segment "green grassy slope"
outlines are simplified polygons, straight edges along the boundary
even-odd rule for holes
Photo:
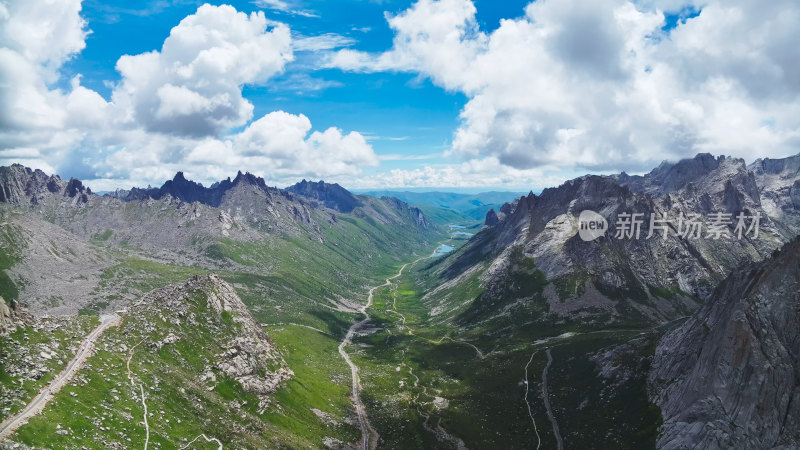
[[[21,229],[18,227],[9,223],[12,215],[16,213],[9,207],[0,203],[0,297],[4,298],[6,302],[18,299],[19,293],[19,287],[11,280],[6,271],[19,261],[25,245]]]
[[[120,326],[108,329],[96,344],[97,350],[74,380],[57,394],[44,411],[18,430],[13,439],[31,446],[50,448],[142,447],[148,437],[143,420],[142,391],[147,408],[150,446],[162,448],[178,448],[201,434],[220,440],[225,447],[240,448],[316,447],[327,437],[346,442],[356,439],[359,431],[343,421],[348,409],[346,387],[326,378],[327,371],[308,369],[316,360],[329,365],[327,354],[336,349],[331,339],[312,331],[292,338],[274,329],[279,349],[293,356],[288,362],[298,369],[296,376],[279,390],[265,407],[261,409],[257,395],[247,392],[239,382],[229,377],[213,363],[228,350],[227,343],[237,336],[239,325],[227,310],[220,315],[207,307],[209,292],[200,290],[190,293],[186,310],[177,312],[157,302],[132,309]],[[324,410],[337,425],[330,425],[316,418],[310,407]],[[343,362],[332,364],[332,369],[344,376],[346,368]],[[164,338],[175,335],[175,342],[163,344]],[[199,444],[195,448],[206,448]]]
[[[98,350],[75,382],[63,389],[41,415],[18,430],[15,440],[30,445],[64,448],[85,446],[91,448],[114,441],[125,447],[143,446],[145,436],[141,416],[143,410],[127,377],[126,364],[130,349],[144,339],[133,355],[131,366],[137,380],[145,386],[151,428],[150,443],[165,448],[177,447],[201,433],[220,439],[225,445],[237,448],[320,447],[326,442],[354,442],[360,438],[360,430],[353,423],[349,369],[336,350],[343,334],[358,315],[351,310],[366,301],[367,289],[393,273],[401,263],[430,252],[435,242],[446,236],[446,228],[420,229],[406,222],[386,224],[368,216],[338,215],[335,221],[314,210],[314,220],[319,223],[324,242],[294,235],[266,235],[258,242],[242,242],[227,238],[197,241],[216,266],[211,268],[201,257],[192,266],[141,258],[141,250],[116,246],[103,234],[92,241],[95,246],[105,248],[119,256],[119,263],[103,272],[98,292],[139,295],[189,278],[214,272],[232,285],[284,355],[295,375],[275,392],[273,404],[261,413],[253,409],[258,402],[235,381],[218,374],[216,385],[200,380],[206,361],[222,350],[215,344],[227,336],[225,326],[197,305],[192,306],[199,326],[179,326],[161,317],[170,313],[128,312],[121,327],[108,330],[98,343]],[[155,350],[145,345],[172,333],[181,337],[177,343]],[[114,298],[103,298],[81,311],[88,320]]]

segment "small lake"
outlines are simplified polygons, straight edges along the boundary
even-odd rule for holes
[[[463,225],[450,224],[449,226],[450,228],[459,229],[464,229],[467,227]]]
[[[472,236],[475,234],[471,233],[462,231],[455,231],[450,233],[453,235],[456,236]]]
[[[448,245],[442,244],[435,251],[432,255],[432,257],[435,257],[444,255],[453,251],[454,247]]]

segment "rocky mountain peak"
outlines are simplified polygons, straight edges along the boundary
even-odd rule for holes
[[[165,182],[154,197],[158,199],[168,195],[181,200],[185,202],[202,201],[209,197],[209,190],[201,184],[186,179],[183,172],[177,172],[173,179]]]
[[[39,169],[33,170],[18,164],[14,164],[10,166],[0,167],[0,202],[15,204],[37,204],[42,200],[49,195],[63,192],[67,184],[61,178],[56,175],[49,176]]]
[[[67,184],[64,190],[64,196],[72,198],[76,198],[77,196],[77,201],[81,203],[88,203],[88,196],[92,194],[91,189],[87,187],[84,187],[83,183],[79,180],[75,178],[71,178]]]
[[[350,213],[357,207],[362,205],[362,202],[350,192],[336,183],[326,183],[323,181],[315,182],[304,180],[292,186],[286,188],[286,190],[295,194],[316,200],[325,206],[343,213]]]
[[[708,153],[700,153],[693,158],[685,159],[675,162],[664,161],[660,165],[644,176],[631,176],[623,172],[615,177],[620,184],[628,186],[635,191],[658,194],[676,191],[688,183],[696,181],[706,176],[728,160],[744,165],[744,161],[727,158],[723,155],[716,157]]]
[[[239,170],[237,174],[232,183],[233,187],[240,184],[250,185],[255,186],[267,190],[268,188],[264,179],[256,176],[248,172],[243,173]]]
[[[487,212],[485,220],[485,225],[490,227],[495,225],[499,222],[499,218],[497,214],[494,209],[495,208],[492,208]]]
[[[167,181],[159,188],[133,188],[128,191],[118,191],[110,196],[126,201],[141,200],[151,198],[157,200],[169,196],[187,203],[198,202],[211,206],[220,207],[224,196],[230,190],[240,186],[254,186],[259,190],[266,192],[269,190],[264,179],[251,174],[238,171],[237,175],[233,181],[229,178],[213,184],[209,187],[205,187],[200,183],[187,179],[184,173],[179,171],[172,179]]]
[[[800,155],[796,155],[787,158],[775,159],[770,158],[758,159],[747,167],[758,176],[767,174],[776,175],[780,175],[784,177],[797,177],[800,173]]]

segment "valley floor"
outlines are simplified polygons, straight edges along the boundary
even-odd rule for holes
[[[635,339],[644,347],[653,346],[657,335],[648,330],[595,330],[591,332],[568,332],[564,330],[536,329],[523,323],[508,327],[505,334],[494,335],[441,323],[433,324],[421,298],[424,293],[420,288],[425,260],[417,260],[402,277],[376,291],[370,322],[354,340],[358,350],[350,354],[359,368],[362,395],[372,424],[380,435],[379,448],[494,448],[501,443],[507,448],[570,448],[627,447],[646,448],[654,445],[660,413],[647,401],[643,366],[648,361],[637,358],[642,352],[619,357],[628,359],[615,368],[622,373],[600,375],[601,364],[593,362],[608,349]]]

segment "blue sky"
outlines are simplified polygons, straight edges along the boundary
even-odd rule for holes
[[[458,123],[458,114],[468,100],[466,96],[434,86],[428,79],[417,74],[395,72],[372,74],[350,73],[335,69],[320,69],[314,65],[314,53],[300,52],[294,61],[286,65],[285,72],[268,81],[265,85],[244,87],[244,96],[255,105],[255,118],[276,110],[306,115],[317,130],[332,127],[358,131],[366,136],[377,154],[384,159],[381,165],[384,169],[416,167],[422,161],[441,163],[446,161],[440,156],[449,146]],[[160,48],[172,28],[204,2],[173,2],[151,1],[131,9],[130,2],[89,0],[83,3],[83,14],[92,32],[86,40],[86,48],[64,67],[63,83],[67,83],[72,74],[83,74],[82,84],[100,93],[109,101],[111,90],[109,83],[118,83],[120,76],[113,66],[122,54],[137,54]],[[290,24],[293,33],[304,37],[334,33],[352,40],[351,47],[370,52],[379,52],[391,49],[393,34],[384,17],[384,13],[397,14],[411,6],[412,1],[388,1],[346,0],[342,1],[307,1],[294,3],[294,8],[315,15],[311,17],[282,11],[251,1],[226,1],[241,12],[264,11],[269,18]],[[502,18],[521,16],[527,1],[476,1],[480,26],[489,32],[497,28]],[[396,156],[426,158],[422,159],[396,160]]]
[[[135,2],[88,0],[0,0],[0,129],[0,164],[19,163],[87,181],[97,190],[159,183],[179,170],[206,184],[244,169],[265,177],[271,184],[288,185],[302,178],[332,180],[352,188],[481,189],[537,190],[585,173],[643,172],[663,161],[706,152],[752,158],[786,156],[800,152],[800,84],[797,80],[800,5],[790,0],[772,2],[696,0],[540,0],[536,1],[442,0],[393,1],[389,0],[263,0],[210,3],[183,0]]]

